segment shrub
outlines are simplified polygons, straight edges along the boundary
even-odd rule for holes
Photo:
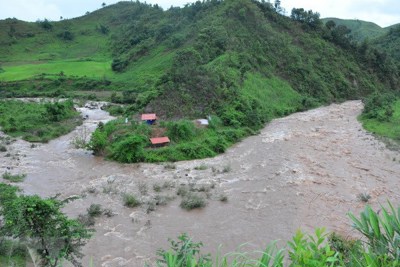
[[[53,26],[49,20],[45,19],[42,21],[37,21],[37,22],[43,29],[47,30],[51,30],[53,27]]]
[[[125,206],[131,208],[139,206],[141,204],[139,200],[132,194],[125,193],[123,196],[123,201]]]
[[[146,183],[144,182],[139,181],[138,184],[138,188],[141,195],[147,195],[148,191],[148,187]]]
[[[164,166],[165,169],[176,169],[176,165],[172,163],[166,163]]]
[[[0,145],[0,152],[6,152],[7,150],[6,146],[2,145]]]
[[[162,188],[163,187],[159,184],[157,183],[153,185],[153,190],[156,192],[161,192]]]
[[[26,177],[26,174],[16,174],[14,175],[6,171],[2,176],[2,178],[11,182],[15,183],[19,182],[23,182]]]
[[[66,41],[71,41],[75,38],[74,37],[73,33],[67,30],[60,33],[56,35],[58,36],[58,37]]]
[[[174,197],[170,196],[161,195],[157,195],[154,197],[155,203],[156,205],[163,206],[165,205],[170,201],[174,199]]]
[[[87,146],[88,149],[93,151],[93,154],[98,156],[100,155],[104,155],[105,153],[105,149],[108,143],[107,136],[107,134],[99,128],[93,132],[93,133]]]
[[[205,170],[209,167],[207,165],[203,164],[200,165],[195,167],[194,166],[194,170]]]
[[[187,210],[191,210],[197,208],[201,208],[205,207],[207,203],[206,202],[205,198],[198,194],[194,193],[189,193],[185,195],[180,204],[180,207]]]
[[[357,195],[357,198],[359,201],[367,203],[371,197],[368,193],[361,193]]]
[[[200,242],[195,244],[185,233],[178,237],[178,241],[169,240],[171,245],[171,251],[160,250],[156,253],[161,257],[158,261],[158,266],[162,266],[164,264],[171,267],[176,266],[211,266],[211,262],[210,255],[204,255],[200,254],[200,248],[204,245]]]
[[[95,224],[95,218],[91,216],[90,216],[87,214],[79,214],[77,219],[82,225],[90,227],[90,226],[94,226]]]
[[[113,144],[111,148],[111,153],[109,157],[120,162],[129,163],[139,162],[143,161],[145,157],[145,153],[144,148],[147,145],[148,141],[147,137],[140,135],[134,135],[127,137],[120,141]]]
[[[176,194],[183,197],[187,195],[189,193],[189,189],[185,186],[180,186],[177,190]]]
[[[225,173],[227,173],[231,171],[232,169],[230,165],[225,165],[223,168],[222,172]]]
[[[367,239],[367,243],[370,251],[376,255],[387,255],[394,261],[400,262],[399,238],[400,236],[400,210],[395,210],[391,203],[388,202],[389,208],[381,207],[380,215],[369,206],[368,205],[361,214],[360,219],[358,219],[351,213],[348,214],[354,224],[354,228],[364,235]],[[386,266],[380,261],[386,260],[381,257],[377,260],[381,262],[379,266]]]
[[[88,215],[91,217],[97,217],[101,216],[102,212],[101,205],[99,204],[91,204],[89,208],[87,210]]]
[[[363,113],[367,118],[376,118],[381,121],[385,121],[390,119],[390,118],[393,114],[393,110],[392,106],[396,98],[395,98],[393,94],[389,93],[383,93],[377,92],[370,95],[370,96],[363,100],[364,104],[364,108]]]
[[[186,142],[188,143],[183,143],[179,145],[176,145],[175,149],[182,154],[183,154],[185,159],[192,159],[203,158],[212,157],[216,155],[215,152],[214,152],[207,147],[205,147],[202,143],[192,142]]]
[[[128,61],[120,58],[114,58],[111,65],[112,70],[116,72],[123,72],[126,68],[128,65]]]
[[[223,194],[222,193],[219,197],[219,200],[222,202],[227,202],[228,200],[228,199],[227,195]]]
[[[185,141],[190,140],[196,135],[196,130],[195,126],[192,121],[184,120],[183,120],[175,122],[171,122],[167,124],[167,133],[166,133],[169,137],[170,139],[176,142],[180,141],[185,140]]]

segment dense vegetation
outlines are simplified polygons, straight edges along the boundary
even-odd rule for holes
[[[321,20],[325,23],[332,21],[338,26],[342,25],[346,27],[351,30],[350,34],[353,39],[359,42],[361,42],[367,39],[370,40],[380,37],[387,33],[389,31],[389,27],[383,28],[372,22],[370,22],[359,20],[343,19],[335,18],[325,18]]]
[[[399,84],[398,66],[390,58],[367,42],[360,44],[349,39],[349,29],[333,22],[323,24],[318,13],[301,9],[293,9],[290,17],[282,16],[278,0],[274,5],[266,1],[244,0],[208,0],[186,5],[182,8],[172,7],[164,12],[159,6],[137,2],[123,2],[103,8],[79,18],[57,22],[43,21],[27,23],[12,19],[1,21],[0,34],[0,57],[2,64],[0,94],[5,97],[26,96],[66,96],[107,99],[113,102],[127,104],[126,108],[113,108],[126,118],[144,110],[154,112],[162,118],[187,119],[214,117],[217,125],[208,129],[197,129],[194,135],[186,140],[172,140],[172,146],[156,150],[148,148],[148,138],[155,135],[154,129],[143,130],[134,123],[129,126],[115,121],[96,132],[89,146],[96,153],[123,162],[177,160],[212,156],[225,150],[227,146],[247,135],[255,132],[272,118],[324,104],[367,96],[371,93],[395,90]],[[169,128],[158,124],[158,128]],[[139,150],[131,153],[133,147]]]
[[[43,199],[35,195],[23,195],[19,193],[19,188],[0,183],[0,263],[7,264],[3,266],[21,266],[29,254],[36,267],[37,266],[53,267],[60,266],[64,260],[67,260],[75,266],[82,266],[78,260],[83,256],[80,251],[91,235],[91,231],[84,227],[81,223],[76,220],[67,218],[67,216],[60,211],[65,203],[54,198]]]
[[[253,76],[248,79],[244,85],[246,90],[240,98],[246,105],[239,111],[232,108],[228,109],[224,116],[211,116],[209,120],[209,126],[205,128],[196,126],[194,122],[188,120],[162,121],[152,126],[132,120],[127,123],[122,119],[111,121],[105,125],[101,124],[92,136],[88,146],[96,155],[102,155],[121,162],[138,162],[175,161],[200,158],[211,157],[223,152],[231,145],[244,137],[254,133],[262,124],[277,116],[282,116],[305,108],[300,95],[279,79],[266,79],[260,76]],[[164,134],[172,140],[169,146],[155,149],[150,146],[149,138]],[[256,110],[251,110],[252,106]]]
[[[400,141],[400,97],[392,93],[375,93],[365,99],[365,107],[363,113],[360,117],[361,122],[362,122],[365,129],[377,135],[387,137],[395,140]]]
[[[373,40],[372,44],[381,49],[381,50],[386,52],[387,56],[391,57],[395,59],[398,65],[400,65],[400,52],[398,48],[400,45],[400,25],[398,24],[389,28],[388,32],[386,34],[375,40]]]
[[[324,229],[316,229],[314,235],[308,235],[299,230],[290,242],[288,241],[286,247],[279,249],[275,241],[263,251],[253,252],[241,252],[229,253],[224,256],[216,255],[215,260],[209,255],[201,254],[202,243],[193,242],[186,234],[181,235],[177,241],[171,240],[171,248],[167,250],[161,250],[157,253],[160,257],[158,264],[162,266],[175,267],[216,266],[221,267],[234,266],[295,267],[323,267],[327,266],[334,267],[394,267],[400,265],[400,255],[398,249],[398,239],[400,232],[399,212],[390,203],[388,208],[382,207],[380,213],[375,212],[368,205],[361,214],[360,218],[356,218],[353,214],[349,214],[356,230],[363,236],[364,240],[348,240],[334,233],[328,235]]]
[[[0,122],[1,130],[10,136],[21,137],[25,140],[33,142],[45,142],[65,134],[73,130],[76,126],[81,124],[82,120],[80,114],[74,109],[73,102],[70,100],[51,103],[52,102],[46,102],[38,103],[34,102],[12,101],[0,101]]]
[[[159,149],[149,149],[149,137],[154,136],[154,129],[138,130],[135,122],[131,127],[115,121],[96,131],[89,146],[94,152],[122,162],[153,161],[172,161],[213,156],[224,151],[229,145],[243,137],[256,131],[272,118],[326,103],[362,97],[372,92],[394,89],[399,84],[397,67],[393,62],[367,43],[359,45],[348,38],[348,28],[332,24],[324,25],[316,12],[294,9],[290,19],[279,14],[277,8],[268,3],[261,3],[253,1],[207,1],[163,12],[156,8],[148,12],[151,19],[156,13],[160,18],[158,24],[175,17],[176,24],[167,28],[169,34],[159,36],[154,24],[145,34],[132,38],[133,34],[121,36],[114,52],[113,70],[119,72],[129,72],[130,67],[135,65],[143,50],[151,51],[164,42],[167,49],[175,52],[171,60],[171,65],[147,93],[125,92],[122,96],[112,95],[114,102],[133,103],[123,113],[128,116],[145,106],[163,117],[182,118],[204,118],[211,114],[218,123],[208,129],[198,129],[185,140],[174,139],[171,146]],[[171,46],[170,41],[179,32],[180,43]],[[132,33],[141,30],[135,26],[131,26]],[[156,127],[169,129],[167,125],[160,125]],[[101,149],[95,147],[100,143]]]

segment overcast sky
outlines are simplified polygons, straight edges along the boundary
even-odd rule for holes
[[[287,11],[288,15],[293,7],[302,7],[308,10],[310,9],[320,13],[322,18],[327,17],[335,17],[347,19],[357,19],[371,21],[383,27],[389,26],[395,24],[400,23],[400,0],[281,0],[283,6]],[[101,7],[101,5],[104,1],[107,5],[118,2],[118,0],[0,0],[0,19],[10,18],[14,17],[21,20],[30,21],[34,21],[46,18],[52,20],[59,20],[61,16],[65,18],[71,18],[83,15],[88,11],[93,11]],[[194,2],[189,0],[148,0],[145,2],[154,4],[157,3],[165,9],[168,9],[171,5],[176,6],[181,6],[189,2]]]

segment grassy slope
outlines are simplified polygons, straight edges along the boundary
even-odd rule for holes
[[[80,114],[73,110],[73,106],[72,103],[51,104],[39,103],[26,103],[19,101],[0,101],[0,125],[3,131],[11,136],[20,137],[28,141],[39,142],[46,142],[69,132],[82,122]],[[52,110],[53,113],[49,113],[47,107],[55,107]],[[55,118],[51,117],[53,114],[59,117]]]
[[[397,140],[400,140],[400,100],[397,100],[392,106],[394,111],[393,116],[389,120],[385,121],[379,120],[375,118],[371,119],[360,116],[359,120],[360,119],[363,125],[366,130],[376,134],[382,136]],[[379,112],[384,113],[384,109]]]
[[[18,91],[20,95],[42,93],[52,96],[85,90],[90,94],[95,93],[107,97],[111,95],[100,91],[129,91],[116,94],[113,99],[132,104],[128,110],[137,112],[146,108],[166,117],[181,118],[194,118],[205,117],[210,114],[218,116],[223,123],[222,130],[226,127],[238,128],[241,132],[225,143],[229,144],[257,129],[272,118],[312,107],[317,103],[328,103],[366,95],[373,91],[396,85],[396,79],[390,80],[390,72],[378,68],[385,65],[384,58],[376,62],[367,58],[355,47],[347,45],[325,27],[313,28],[306,24],[292,20],[279,14],[268,4],[250,0],[231,0],[227,1],[207,1],[169,10],[164,12],[156,7],[135,2],[124,2],[104,8],[80,18],[53,23],[52,31],[45,30],[36,23],[28,23],[12,20],[2,21],[0,53],[3,70],[0,74],[1,90]],[[61,40],[58,34],[67,30],[75,36],[71,41]],[[105,35],[98,30],[102,24],[110,31]],[[118,67],[119,72],[111,71],[111,62]],[[195,142],[214,134],[206,133]],[[34,80],[18,81],[35,76]],[[11,26],[15,29],[9,39]],[[209,156],[212,149],[203,155]]]
[[[105,78],[116,84],[115,88],[127,90],[137,87],[144,87],[156,82],[172,62],[173,52],[167,51],[161,46],[140,58],[140,60],[130,66],[127,72],[121,74],[113,72],[111,68],[112,55],[111,44],[116,35],[120,34],[124,23],[123,17],[134,9],[128,2],[110,6],[79,18],[57,22],[52,22],[53,28],[49,30],[42,29],[38,23],[31,23],[10,19],[0,21],[0,65],[4,72],[0,72],[0,81],[15,81],[34,78],[41,74],[45,73],[47,78],[54,79],[53,75],[58,74],[62,71],[67,78],[82,77],[99,80]],[[56,35],[66,30],[70,31],[75,36],[72,41],[64,41]],[[109,33],[104,34],[99,31],[100,25],[104,25],[109,29]],[[10,38],[9,33],[11,27],[15,29],[14,37]]]
[[[360,20],[343,19],[335,18],[326,18],[322,19],[324,23],[331,20],[335,22],[337,26],[338,25],[343,25],[352,30],[351,35],[358,41],[362,41],[366,39],[370,39],[371,40],[381,36],[388,32],[388,28],[383,28],[378,25],[374,23]]]
[[[372,44],[376,46],[385,52],[390,56],[396,60],[398,62],[400,62],[400,50],[398,49],[400,46],[400,25],[398,24],[391,27],[390,27],[388,32],[384,35],[374,40]]]
[[[0,266],[11,266],[20,267],[24,267],[26,266],[26,262],[25,258],[21,257],[13,257],[9,258],[9,257],[0,256]]]

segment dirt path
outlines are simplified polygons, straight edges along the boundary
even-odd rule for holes
[[[73,216],[83,213],[91,203],[97,203],[112,211],[116,215],[108,218],[104,216],[96,221],[96,234],[85,248],[84,267],[91,259],[95,266],[141,266],[154,259],[156,250],[168,245],[167,238],[175,238],[181,233],[186,232],[197,241],[201,241],[206,245],[204,251],[215,252],[220,244],[224,244],[221,252],[232,251],[242,244],[248,242],[247,249],[261,250],[272,240],[289,240],[298,227],[310,232],[313,227],[323,226],[345,234],[351,234],[351,226],[345,214],[350,211],[358,214],[366,205],[357,199],[357,195],[364,193],[371,195],[370,203],[375,207],[389,199],[395,204],[399,203],[400,154],[386,149],[384,145],[362,129],[356,118],[362,108],[361,101],[351,101],[338,105],[332,105],[274,120],[263,129],[259,135],[247,138],[220,156],[210,159],[182,162],[169,166],[161,164],[141,164],[123,165],[93,157],[90,153],[72,148],[69,144],[76,132],[35,148],[22,141],[13,142],[9,147],[9,153],[17,156],[5,157],[1,154],[0,162],[1,172],[11,167],[11,171],[27,173],[28,177],[20,186],[27,192],[47,196],[61,193],[63,198],[73,195],[84,196],[66,207],[66,211]],[[179,208],[180,198],[176,196],[177,187],[184,184],[191,184],[198,188],[210,186],[208,205],[205,209],[188,212]],[[83,110],[90,113],[83,127],[93,131],[98,121],[111,119],[103,110]],[[139,208],[130,209],[123,206],[122,197],[123,192],[131,192],[141,196],[142,201],[149,203]],[[164,206],[158,205],[152,212],[151,201],[156,196],[171,200]],[[161,185],[161,192],[154,192],[153,184]],[[221,195],[229,197],[227,202],[218,201]],[[207,166],[202,170],[195,170],[202,165]]]

